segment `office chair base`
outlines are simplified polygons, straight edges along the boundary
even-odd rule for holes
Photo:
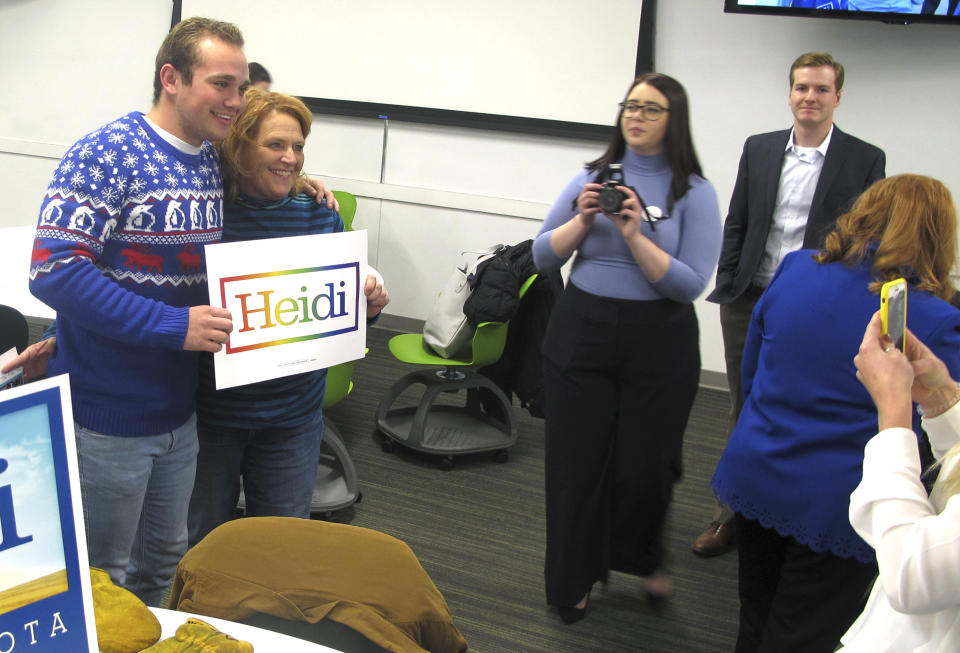
[[[328,518],[332,512],[344,509],[361,501],[362,495],[359,489],[356,470],[338,429],[331,419],[324,415],[324,433],[319,457],[317,481],[314,489],[311,508],[311,515],[322,514]]]
[[[376,427],[386,438],[382,449],[389,452],[395,443],[417,451],[442,456],[439,463],[444,470],[453,467],[453,456],[491,451],[496,452],[497,460],[503,462],[509,457],[505,450],[517,442],[517,434],[511,402],[495,384],[484,376],[470,370],[465,370],[462,379],[448,380],[437,374],[435,370],[418,370],[403,377],[392,386],[378,407],[376,417]],[[404,391],[417,384],[423,385],[423,393],[416,406],[393,408],[393,404]],[[436,405],[435,401],[443,393],[458,393],[466,390],[465,405]],[[483,409],[478,395],[483,388],[494,396],[497,416]]]

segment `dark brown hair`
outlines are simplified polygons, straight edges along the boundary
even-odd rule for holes
[[[162,88],[160,73],[162,67],[169,63],[179,72],[185,84],[192,84],[193,69],[199,64],[198,46],[204,37],[212,37],[241,48],[244,44],[244,39],[238,27],[233,24],[202,17],[192,17],[177,24],[168,34],[161,45],[155,60],[154,92],[153,103],[156,104],[160,99]]]
[[[673,174],[668,201],[668,212],[673,204],[682,197],[691,186],[689,180],[691,173],[703,177],[700,164],[693,145],[689,124],[689,112],[687,95],[682,85],[672,77],[658,73],[645,73],[634,80],[624,96],[624,102],[635,87],[641,84],[648,84],[663,94],[669,102],[668,124],[665,139],[665,153]],[[618,112],[614,128],[606,150],[601,157],[585,165],[590,170],[601,175],[609,164],[620,161],[625,154],[626,144],[622,128],[623,109]]]

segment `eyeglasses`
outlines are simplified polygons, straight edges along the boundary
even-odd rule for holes
[[[670,109],[654,104],[646,104],[642,105],[632,102],[622,102],[617,105],[622,111],[624,116],[629,117],[636,116],[639,112],[643,119],[651,122],[660,120],[665,113],[670,111]]]

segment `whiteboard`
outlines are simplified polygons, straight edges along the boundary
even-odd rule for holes
[[[617,106],[635,75],[643,0],[487,0],[479,3],[460,0],[273,0],[269,2],[242,0],[182,0],[182,18],[199,15],[235,22],[244,34],[248,59],[263,64],[273,76],[275,90],[298,96],[609,126],[616,120]]]
[[[167,0],[85,0],[81,2],[57,0],[0,1],[0,84],[0,138],[61,145],[71,144],[84,134],[134,109],[145,111],[151,107],[155,54],[170,27],[171,3]]]

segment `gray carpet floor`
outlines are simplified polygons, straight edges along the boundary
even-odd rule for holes
[[[384,453],[374,422],[374,410],[390,383],[415,368],[392,358],[385,342],[395,332],[373,327],[368,334],[369,355],[355,366],[355,392],[327,412],[341,432],[356,467],[363,496],[359,504],[333,515],[333,520],[380,530],[408,542],[440,590],[473,652],[560,653],[590,651],[709,652],[733,650],[737,625],[736,552],[705,560],[691,553],[690,544],[711,519],[713,500],[708,483],[725,442],[727,392],[700,389],[684,440],[684,479],[677,485],[665,535],[669,571],[674,575],[677,593],[664,612],[655,615],[646,603],[638,578],[616,573],[594,589],[586,619],[566,627],[545,603],[542,570],[544,545],[543,422],[517,407],[519,438],[505,463],[496,462],[490,453],[458,456],[453,471],[441,471],[435,458],[399,447],[392,453]]]
[[[674,652],[707,653],[733,650],[737,625],[737,563],[735,551],[709,560],[692,555],[689,545],[711,519],[713,500],[708,483],[725,442],[727,392],[700,388],[683,443],[685,477],[677,484],[664,536],[668,570],[674,575],[677,593],[664,612],[655,615],[645,602],[638,578],[613,572],[607,584],[595,586],[586,619],[566,627],[545,603],[542,570],[544,545],[543,422],[517,407],[519,438],[503,464],[488,453],[457,457],[453,471],[441,471],[435,458],[400,448],[385,454],[373,421],[376,407],[389,385],[414,368],[394,359],[385,344],[395,332],[376,327],[368,331],[369,354],[355,366],[355,391],[326,414],[338,427],[357,470],[363,500],[328,517],[334,521],[375,529],[402,539],[412,548],[448,603],[456,623],[475,653]],[[31,341],[38,339],[47,321],[30,320]],[[415,401],[417,397],[404,394],[402,400]]]

